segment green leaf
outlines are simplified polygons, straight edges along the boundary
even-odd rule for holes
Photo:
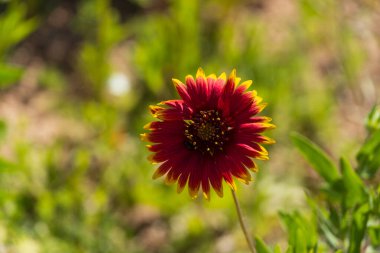
[[[369,227],[368,233],[371,241],[371,244],[375,246],[376,247],[380,247],[380,225],[376,225],[378,226],[373,226]]]
[[[339,239],[337,236],[339,232],[338,228],[333,224],[333,218],[330,213],[331,209],[327,210],[323,207],[318,205],[318,203],[313,199],[309,197],[308,196],[307,201],[309,205],[313,210],[318,219],[318,225],[321,232],[324,237],[325,237],[326,241],[330,246],[330,247],[335,248],[339,247]]]
[[[36,29],[38,23],[36,19],[31,18],[27,20],[27,5],[11,1],[9,6],[4,13],[1,13],[0,18],[0,60],[9,50],[9,49],[15,45],[23,39],[34,30]]]
[[[355,205],[359,204],[367,199],[367,195],[366,194],[364,185],[361,179],[356,173],[350,164],[345,158],[341,158],[340,162],[340,166],[341,168],[345,192],[344,201],[347,207],[352,207]]]
[[[297,212],[291,213],[293,214],[288,214],[280,212],[280,216],[282,220],[285,224],[288,232],[288,244],[293,247],[293,252],[302,253],[314,249],[317,243],[317,235],[316,228],[313,223],[312,223],[302,216]]]
[[[378,170],[380,166],[380,156],[376,154],[380,153],[380,129],[378,129],[370,134],[366,141],[358,153],[357,158],[358,164],[359,164],[358,168],[358,172],[360,176],[366,178],[370,178],[374,176]]]
[[[292,133],[291,137],[294,144],[302,154],[309,162],[322,178],[323,177],[327,182],[332,183],[340,177],[337,169],[333,163],[323,150],[322,150],[316,145],[311,141],[305,137],[297,133]]]
[[[379,129],[374,132],[370,136],[363,146],[360,151],[360,153],[367,154],[371,153],[380,143],[380,129]]]
[[[308,252],[307,247],[306,237],[307,235],[301,228],[297,228],[296,231],[296,235],[294,239],[295,252],[298,253]]]
[[[380,129],[380,106],[374,106],[371,111],[368,115],[366,119],[366,126],[369,133],[371,133],[376,130]]]
[[[265,242],[261,240],[262,239],[256,237],[255,240],[256,247],[257,253],[271,253],[271,251],[265,243]]]
[[[361,243],[364,237],[366,229],[369,216],[369,207],[367,203],[356,210],[353,215],[353,220],[350,232],[349,246],[348,253],[356,253],[361,251]]]

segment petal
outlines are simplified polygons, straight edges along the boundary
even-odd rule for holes
[[[189,105],[195,108],[196,108],[197,104],[198,106],[200,102],[198,98],[198,92],[199,94],[197,87],[196,81],[194,79],[191,75],[187,75],[189,76],[186,76],[186,88],[191,100]]]
[[[218,101],[218,107],[222,109],[224,116],[227,117],[230,115],[230,111],[231,99],[233,93],[235,89],[236,84],[235,86],[236,71],[234,70],[233,70],[230,75],[225,85],[224,86]]]
[[[167,132],[177,131],[177,130],[182,132],[185,126],[184,123],[185,122],[181,120],[179,121],[155,121],[147,124],[143,127],[145,128],[152,131],[159,131],[157,130],[164,131],[169,131]]]
[[[273,144],[277,142],[273,139],[266,136],[261,135],[257,135],[252,141],[265,144]]]
[[[180,96],[184,101],[185,103],[190,104],[191,100],[190,96],[187,91],[186,87],[180,80],[176,79],[172,79],[174,85],[177,91]]]
[[[168,108],[166,108],[159,106],[150,106],[151,114],[152,112],[153,116],[161,120],[171,121],[178,120],[182,120],[186,119],[190,116],[191,112],[191,110],[188,105],[186,105],[183,101],[179,100],[168,100],[170,101],[165,101],[160,103],[160,105],[164,105]]]
[[[204,72],[202,68],[200,67],[199,67],[196,74],[196,78],[200,78],[198,77],[205,78],[206,77]]]
[[[232,177],[231,173],[227,172],[223,172],[225,173],[222,173],[222,176],[227,184],[229,185],[232,190],[236,191],[236,186]]]
[[[249,184],[250,181],[252,181],[251,175],[248,170],[244,167],[245,166],[241,164],[239,165],[237,164],[231,171],[232,175],[236,177],[238,179],[246,184]]]
[[[177,143],[182,141],[183,142],[185,141],[185,137],[183,133],[184,132],[175,132],[169,133],[165,131],[161,130],[157,130],[159,131],[152,131],[151,133],[145,134],[141,134],[141,138],[142,140],[151,142],[156,143],[163,143],[167,145],[173,145]]]
[[[234,156],[228,155],[230,156],[226,156],[224,161],[225,167],[227,167],[228,172],[225,174],[231,174],[240,180],[247,184],[252,180],[251,177],[250,173],[248,171],[242,163],[238,162],[239,161],[236,156]]]
[[[201,104],[197,106],[200,108],[204,107],[205,105],[208,101],[209,93],[209,89],[207,81],[205,77],[203,76],[201,76],[196,78],[196,82],[198,93],[198,98],[201,102]]]
[[[208,200],[210,200],[210,185],[208,177],[203,177],[202,180],[202,189],[204,197]]]
[[[217,78],[215,74],[211,74],[207,76],[208,81],[210,79],[216,80]]]
[[[223,191],[222,180],[222,176],[219,169],[221,165],[221,163],[217,162],[217,163],[218,168],[215,168],[212,169],[212,173],[210,173],[209,178],[209,180],[213,188],[219,197],[223,197]]]
[[[207,160],[209,159],[205,160],[204,159],[204,163],[202,171],[202,181],[201,186],[202,184],[202,189],[204,197],[208,200],[210,200],[210,187],[209,176],[212,168],[211,164],[212,160]]]
[[[272,144],[276,143],[274,142],[276,141],[266,136],[264,136],[259,133],[257,133],[253,131],[246,131],[248,130],[240,131],[238,130],[233,137],[232,137],[235,143],[243,143],[247,144],[254,143]]]
[[[198,76],[195,81],[192,76],[187,76],[186,79],[187,92],[189,93],[191,100],[191,104],[190,102],[191,107],[198,109],[202,108],[206,105],[208,101],[207,96],[208,98],[208,89],[206,80],[204,76]]]
[[[209,96],[208,97],[208,104],[207,102],[208,108],[206,109],[213,109],[218,108],[218,101],[221,95],[221,93],[225,84],[225,80],[220,78],[215,80],[213,79],[208,79],[207,83],[208,83]]]
[[[170,162],[166,161],[167,162],[162,163],[159,167],[154,173],[152,177],[154,179],[156,179],[162,176],[168,172],[170,170],[171,166]]]
[[[268,123],[272,121],[273,120],[269,117],[263,116],[254,116],[256,117],[251,117],[250,120],[250,122],[254,123],[259,122]]]
[[[268,160],[268,152],[265,150],[259,150],[255,149],[251,146],[244,144],[238,144],[234,145],[237,151],[240,152],[245,155],[250,157],[262,160]]]
[[[235,82],[236,72],[237,71],[233,70],[230,75],[224,87],[222,95],[224,99],[230,98],[233,93],[235,89]]]
[[[222,80],[226,81],[226,73],[225,72],[221,73],[221,74],[218,78],[218,79],[222,79]]]
[[[255,170],[256,166],[256,165],[252,159],[248,156],[245,155],[240,152],[236,151],[236,149],[232,148],[227,152],[232,156],[230,157],[232,157],[236,160],[241,162],[244,166],[251,170]]]
[[[190,172],[190,168],[194,165],[192,165],[191,161],[194,161],[194,153],[190,152],[187,151],[186,154],[183,154],[180,159],[176,159],[173,163],[172,169],[170,172],[170,176],[175,180],[179,180],[179,178],[183,175],[187,177],[189,177],[188,176]],[[181,187],[177,185],[177,190],[179,190],[178,187]],[[185,178],[182,178],[182,180],[185,180]]]
[[[240,84],[238,88],[243,90],[244,91],[248,90],[248,89],[252,84],[252,80],[248,80],[244,81],[244,82]]]
[[[167,146],[167,148],[166,149],[162,149],[151,156],[151,160],[155,162],[163,162],[167,160],[170,160],[173,156],[177,156],[186,155],[189,151],[185,149],[186,148],[182,145],[178,145],[174,146]]]
[[[148,150],[152,152],[159,152],[173,147],[173,145],[169,145],[165,143],[158,143],[160,144],[148,145],[147,146]],[[183,142],[178,142],[178,144],[182,143]],[[176,148],[178,148],[177,146]]]
[[[268,129],[272,129],[275,128],[275,125],[268,123],[246,123],[238,126],[238,132],[251,133],[260,133]]]
[[[167,175],[165,179],[165,182],[169,184],[173,183],[178,180],[182,173],[184,173],[187,171],[186,167],[186,163],[183,161],[190,161],[191,159],[192,154],[189,152],[183,152],[171,157],[168,161],[172,164],[171,168]]]
[[[160,106],[154,105],[150,105],[149,107],[151,114],[155,117],[156,117],[155,114],[160,111],[164,110],[164,108]]]
[[[198,161],[195,161],[196,165],[193,167],[191,169],[188,185],[189,190],[189,194],[191,198],[196,198],[198,195],[199,190],[201,182],[202,176],[202,174],[200,170],[201,168],[201,164],[198,158]]]
[[[187,182],[189,177],[189,173],[184,172],[184,173],[181,174],[178,180],[177,189],[177,193],[181,193],[186,185]]]

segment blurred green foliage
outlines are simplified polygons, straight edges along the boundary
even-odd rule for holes
[[[143,0],[17,1],[0,1],[0,251],[20,253],[28,252],[128,252],[132,253],[153,252],[181,253],[216,252],[246,252],[246,246],[238,227],[231,197],[227,194],[222,200],[213,194],[210,204],[200,199],[193,201],[185,194],[176,195],[174,187],[150,179],[154,168],[146,160],[147,152],[138,137],[143,125],[151,120],[146,109],[148,105],[176,96],[170,80],[174,77],[182,80],[201,66],[208,73],[230,72],[234,67],[243,79],[253,79],[253,86],[269,105],[265,113],[273,118],[278,129],[272,133],[278,144],[271,149],[272,160],[262,164],[253,186],[239,186],[239,196],[256,240],[257,252],[358,252],[366,246],[367,253],[380,250],[379,195],[380,112],[375,106],[366,120],[367,138],[357,154],[356,164],[342,157],[339,165],[309,138],[334,152],[346,144],[343,157],[353,152],[362,136],[353,134],[359,128],[352,129],[349,140],[342,138],[339,122],[349,122],[342,114],[347,110],[351,120],[357,110],[356,102],[346,98],[345,93],[359,93],[369,54],[366,50],[369,31],[357,32],[363,23],[345,12],[352,8],[339,1],[315,1],[309,0],[279,1],[221,0],[196,1],[176,0],[163,1]],[[321,178],[308,183],[305,165],[294,155],[289,138],[289,131],[299,131],[310,138],[295,134],[291,139]],[[354,8],[367,19],[378,10],[375,3],[364,1]],[[363,111],[369,111],[365,103]],[[306,188],[307,198],[302,194]]]
[[[368,181],[367,174],[362,172],[368,170],[368,162],[363,162],[363,156],[377,157],[378,151],[374,149],[380,145],[380,136],[376,134],[380,127],[371,132],[359,152],[357,159],[358,166],[355,170],[345,158],[340,158],[340,173],[327,155],[311,141],[299,134],[292,134],[292,140],[297,149],[301,152],[315,170],[324,180],[318,188],[316,196],[309,196],[308,202],[313,211],[311,219],[307,219],[297,212],[291,213],[279,213],[287,229],[288,237],[288,248],[286,252],[292,253],[303,252],[346,252],[350,253],[361,252],[376,252],[380,249],[379,245],[380,199],[379,183],[375,181]],[[256,239],[258,253],[279,252],[276,248],[273,252],[261,239]],[[371,164],[372,177],[380,170],[380,164]],[[369,121],[379,112],[375,107],[369,115]]]
[[[80,3],[78,16],[76,26],[79,33],[85,37],[85,40],[79,53],[79,66],[81,69],[82,74],[87,80],[91,84],[93,95],[99,97],[102,91],[102,87],[107,80],[110,74],[110,68],[108,60],[110,52],[117,42],[121,41],[125,35],[123,32],[123,27],[119,24],[117,11],[110,9],[110,1],[104,0],[98,0],[94,1],[90,0],[88,1],[83,1]]]
[[[27,18],[27,9],[25,5],[20,4],[16,2],[11,2],[8,7],[6,11],[0,15],[0,89],[14,83],[20,79],[22,74],[22,70],[21,68],[7,63],[8,52],[16,45],[33,31],[36,29],[37,23],[37,18]]]

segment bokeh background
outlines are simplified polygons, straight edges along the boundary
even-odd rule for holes
[[[267,243],[285,245],[286,235],[278,215],[278,211],[308,213],[305,194],[312,194],[319,179],[293,147],[289,139],[291,131],[298,131],[319,144],[333,157],[343,154],[352,159],[365,137],[364,118],[374,104],[379,103],[380,63],[380,2],[376,0],[317,1],[309,0],[90,0],[67,1],[53,0],[5,1],[0,2],[0,252],[21,253],[48,252],[140,253],[147,252],[182,253],[211,252],[215,253],[248,252],[238,224],[231,196],[225,185],[225,195],[222,199],[213,194],[210,202],[200,198],[192,201],[186,192],[178,195],[175,187],[151,179],[155,167],[146,160],[148,153],[139,138],[143,125],[152,120],[147,106],[176,96],[171,81],[172,76],[183,81],[186,74],[194,74],[200,65],[207,74],[229,72],[235,67],[242,80],[253,79],[253,86],[269,105],[262,114],[272,117],[278,128],[269,133],[278,143],[270,148],[271,160],[259,164],[261,169],[250,186],[238,184],[238,194],[252,234],[263,238]]]

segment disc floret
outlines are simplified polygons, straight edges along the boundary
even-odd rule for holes
[[[203,110],[205,111],[200,111],[194,115],[194,117],[190,120],[185,121],[186,128],[185,129],[185,134],[186,138],[185,143],[186,147],[192,150],[197,150],[203,154],[207,154],[212,156],[219,152],[223,151],[223,147],[228,140],[228,126],[225,122],[223,118],[218,110]]]

